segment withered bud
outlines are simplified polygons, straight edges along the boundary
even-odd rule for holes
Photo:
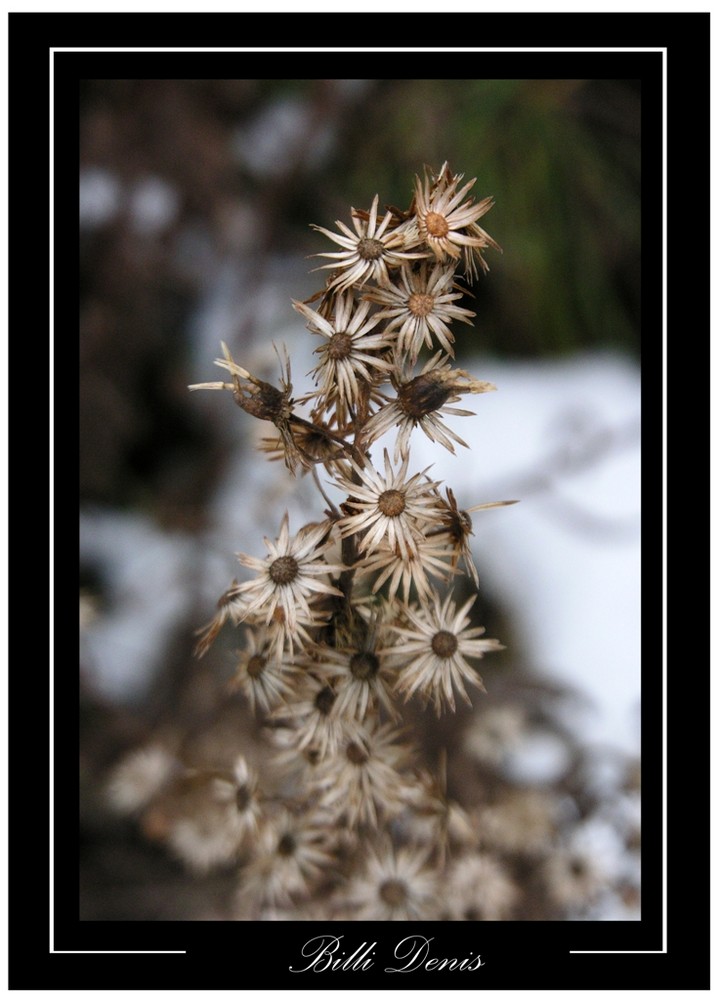
[[[244,410],[256,418],[272,422],[279,429],[286,465],[293,474],[302,458],[296,446],[290,427],[290,421],[294,419],[293,415],[292,384],[290,378],[290,365],[286,350],[283,358],[278,357],[284,370],[280,380],[281,385],[280,389],[252,375],[234,361],[225,343],[221,343],[224,359],[216,359],[215,364],[227,370],[232,375],[232,382],[213,382],[190,385],[191,390],[207,389],[230,390],[237,404]]]
[[[400,409],[408,416],[414,419],[420,419],[425,415],[441,408],[448,400],[453,393],[452,387],[447,385],[440,374],[435,372],[430,372],[420,375],[401,385],[398,390],[397,399]]]
[[[397,394],[397,401],[400,408],[408,417],[418,420],[424,416],[441,408],[452,398],[464,393],[479,393],[494,390],[495,386],[488,382],[482,382],[475,379],[466,371],[459,369],[454,370],[448,367],[425,372],[398,387]]]
[[[280,390],[266,382],[250,377],[250,385],[236,384],[233,390],[233,395],[236,402],[241,408],[253,416],[276,423],[280,420],[287,420],[291,414],[292,409],[288,402],[287,393]]]
[[[285,376],[281,378],[282,390],[252,375],[245,369],[235,363],[227,347],[223,342],[222,346],[225,359],[216,361],[219,366],[227,369],[233,377],[232,388],[233,396],[237,404],[244,410],[259,419],[268,420],[277,425],[287,422],[292,412],[290,397],[292,386],[290,379],[289,360],[285,358]]]
[[[213,382],[191,385],[190,390],[205,389],[222,389],[231,390],[236,403],[244,410],[257,418],[270,421],[279,426],[286,425],[292,413],[290,370],[289,360],[285,353],[284,364],[285,370],[281,377],[281,390],[254,376],[234,361],[226,344],[221,343],[224,359],[216,359],[215,364],[227,370],[232,375],[232,382]]]

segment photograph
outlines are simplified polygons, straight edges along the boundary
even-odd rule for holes
[[[638,920],[640,910],[640,89],[632,80],[96,80],[83,80],[80,98],[80,413],[81,817],[88,840],[80,871],[82,920]]]
[[[237,947],[242,964],[271,939],[266,988],[572,988],[604,983],[636,954],[666,954],[663,447],[665,355],[664,228],[666,50],[651,37],[611,48],[579,31],[575,44],[480,48],[395,46],[352,33],[368,16],[335,17],[336,46],[310,41],[322,15],[301,16],[297,38],[266,47],[267,15],[205,16],[186,46],[192,18],[155,16],[140,42],[135,15],[90,19],[74,39],[68,17],[58,16],[50,69],[53,343],[79,322],[79,680],[65,684],[66,657],[51,662],[50,954],[58,985],[96,987],[103,966],[119,987],[142,985],[160,960],[167,988],[240,989],[238,968],[216,954]],[[55,456],[67,446],[58,368],[53,399]],[[63,249],[65,224],[78,227],[78,259]],[[473,30],[496,22],[468,14]],[[29,980],[18,952],[16,983]],[[533,22],[550,34],[549,14]]]

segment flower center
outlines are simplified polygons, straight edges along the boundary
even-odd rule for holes
[[[329,714],[336,699],[336,695],[330,687],[326,686],[319,691],[315,698],[314,703],[316,709],[323,715],[329,715]]]
[[[235,801],[238,812],[243,812],[247,810],[252,800],[252,794],[246,785],[237,788],[235,799]]]
[[[380,512],[387,517],[396,517],[403,513],[406,507],[405,496],[402,492],[394,489],[384,491],[379,497],[377,505]]]
[[[382,256],[384,251],[384,244],[379,240],[367,237],[360,240],[357,245],[357,250],[358,254],[363,260],[370,261],[376,260]]]
[[[374,654],[368,651],[362,651],[354,654],[351,658],[349,664],[351,674],[357,679],[366,681],[370,680],[378,673],[380,665],[378,657]]]
[[[434,635],[432,639],[431,646],[434,653],[439,657],[444,659],[449,658],[457,651],[458,645],[458,640],[454,634],[445,630],[441,630]]]
[[[368,760],[369,756],[358,743],[352,742],[348,744],[346,751],[346,756],[351,763],[358,766],[365,764]]]
[[[445,237],[449,231],[449,226],[445,217],[438,213],[429,211],[425,217],[425,223],[428,233],[431,237],[440,238]]]
[[[256,679],[261,675],[267,663],[266,658],[258,654],[254,654],[249,659],[247,665],[247,673],[251,678]]]
[[[331,337],[327,346],[327,353],[330,359],[336,361],[346,358],[352,353],[352,344],[353,338],[348,333],[342,332],[336,332]]]
[[[434,305],[434,297],[426,293],[413,293],[408,300],[408,309],[415,317],[424,317],[431,313]]]
[[[282,856],[288,857],[291,856],[295,853],[297,845],[294,836],[290,833],[284,833],[280,839],[277,846],[277,853]]]
[[[379,896],[384,903],[391,907],[399,907],[404,903],[407,897],[407,890],[405,884],[398,879],[389,879],[382,883],[379,890]]]
[[[278,558],[269,566],[269,574],[272,581],[279,585],[285,585],[291,583],[298,576],[299,569],[297,561],[291,556],[286,555]]]
[[[580,878],[586,873],[586,867],[583,861],[578,858],[574,858],[570,861],[569,868],[570,874],[575,878]]]

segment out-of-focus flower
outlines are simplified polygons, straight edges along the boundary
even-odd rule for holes
[[[239,756],[229,774],[217,771],[188,771],[168,793],[167,799],[155,807],[159,818],[167,826],[166,839],[173,852],[190,868],[199,873],[233,862],[238,856],[246,837],[253,838],[257,832],[261,809],[258,793],[258,777],[248,766],[243,756]],[[157,819],[150,814],[147,822],[158,829]]]
[[[550,792],[545,793],[532,789],[505,789],[495,802],[479,807],[474,817],[481,843],[485,849],[528,857],[534,857],[545,854],[554,840],[558,826],[560,804],[558,798]]]
[[[346,725],[343,738],[336,753],[322,761],[314,773],[314,786],[320,794],[320,803],[340,820],[346,820],[352,828],[361,823],[377,826],[381,816],[386,818],[398,813],[403,808],[403,774],[411,761],[411,752],[403,734],[390,724],[379,725],[374,720],[364,725]]]
[[[136,750],[124,756],[111,773],[106,786],[107,799],[115,811],[126,814],[134,813],[144,808],[167,783],[179,767],[177,760],[167,749],[159,745],[150,745]]]
[[[384,841],[374,847],[368,848],[367,859],[364,869],[349,883],[345,896],[345,903],[353,908],[354,919],[400,921],[431,919],[437,915],[438,883],[436,874],[428,864],[429,850],[425,848],[410,847],[394,848],[389,841]]]
[[[463,856],[453,863],[447,876],[445,898],[447,903],[449,920],[502,920],[507,919],[520,893],[509,872],[502,862],[488,853]]]
[[[326,815],[313,811],[297,816],[284,809],[278,814],[267,820],[263,825],[254,846],[254,857],[240,872],[240,899],[256,907],[290,905],[293,901],[307,896],[311,888],[331,861],[333,847]]]
[[[504,704],[493,707],[486,707],[474,718],[463,734],[463,748],[472,757],[484,766],[497,766],[504,760],[507,754],[520,745],[526,730],[526,713],[519,707],[509,704]]]

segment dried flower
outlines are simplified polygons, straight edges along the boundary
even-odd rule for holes
[[[396,849],[386,840],[369,850],[364,870],[349,884],[346,895],[346,904],[353,907],[355,920],[385,920],[400,921],[430,919],[437,915],[438,882],[436,874],[428,865],[429,851],[425,848],[407,847]]]
[[[178,766],[176,759],[167,749],[159,745],[149,745],[133,751],[122,758],[113,770],[106,789],[108,799],[113,809],[119,813],[130,814],[138,811],[146,806],[170,780]]]
[[[238,585],[237,590],[247,601],[245,615],[257,613],[262,616],[266,625],[271,622],[277,610],[282,610],[282,623],[287,639],[291,641],[299,620],[299,612],[307,620],[313,617],[311,603],[317,594],[343,595],[337,588],[319,578],[344,569],[343,565],[326,563],[322,557],[332,543],[327,540],[331,525],[327,522],[307,526],[290,538],[287,512],[283,518],[279,535],[275,542],[264,539],[269,555],[263,559],[241,553],[236,556],[241,563],[258,574],[254,580]]]
[[[415,193],[415,214],[418,236],[441,262],[449,258],[457,261],[466,247],[480,251],[489,244],[499,249],[493,240],[476,225],[478,219],[488,212],[494,204],[492,197],[487,197],[475,205],[471,198],[463,203],[463,199],[478,180],[473,178],[458,191],[457,186],[463,175],[452,175],[446,162],[436,177],[426,170],[424,181],[416,176]]]
[[[335,647],[319,646],[313,652],[313,667],[319,676],[332,683],[337,698],[333,708],[337,717],[360,721],[381,705],[391,716],[396,717],[398,712],[391,696],[391,690],[395,680],[395,673],[389,666],[392,643],[385,628],[376,615],[369,624],[358,624],[354,637],[348,637],[344,644]]]
[[[399,812],[403,804],[404,783],[402,773],[409,765],[411,758],[410,747],[403,740],[403,734],[390,724],[379,725],[374,719],[362,726],[345,724],[342,740],[335,754],[324,759],[315,770],[313,777],[313,787],[320,791],[320,803],[335,815],[338,821],[346,820],[352,828],[360,822],[377,827],[380,816],[388,817]]]
[[[447,582],[454,572],[451,562],[453,553],[443,536],[432,537],[428,535],[411,550],[402,551],[385,543],[381,544],[358,563],[357,573],[360,578],[366,576],[375,577],[371,592],[376,593],[387,584],[387,597],[393,599],[402,588],[403,602],[408,604],[413,586],[422,600],[430,600],[433,593],[429,577]]]
[[[296,669],[278,649],[277,632],[266,627],[260,627],[256,629],[248,628],[245,633],[247,647],[237,654],[235,673],[228,686],[229,690],[242,692],[249,702],[253,713],[259,708],[266,712],[283,702],[293,694]]]
[[[464,295],[462,291],[455,291],[454,269],[437,262],[431,272],[423,261],[418,271],[400,270],[400,284],[372,290],[365,294],[368,299],[384,307],[376,316],[376,320],[385,319],[389,321],[385,328],[386,335],[395,332],[397,336],[396,354],[402,363],[406,354],[410,365],[414,365],[423,345],[432,348],[434,336],[448,355],[454,356],[453,346],[454,338],[448,324],[455,320],[472,325],[471,318],[476,314],[453,303]]]
[[[321,363],[313,370],[326,409],[334,405],[338,412],[338,423],[346,424],[348,408],[358,409],[364,391],[379,375],[393,371],[393,365],[377,352],[386,351],[392,343],[386,332],[370,335],[380,318],[376,315],[368,317],[370,302],[364,302],[357,305],[351,292],[336,296],[332,318],[326,318],[301,302],[293,301],[293,307],[307,318],[310,331],[326,338],[325,342],[315,351],[321,355]]]
[[[418,542],[423,539],[422,525],[432,520],[434,503],[434,484],[425,477],[426,470],[407,479],[408,457],[404,459],[399,469],[393,470],[386,450],[384,454],[385,476],[380,475],[369,462],[361,467],[352,462],[355,478],[338,477],[336,485],[350,494],[343,507],[359,510],[358,514],[349,514],[339,520],[338,525],[343,537],[360,533],[358,548],[360,552],[373,551],[383,542],[402,553],[417,551]]]
[[[317,676],[310,672],[315,662],[307,657],[302,661],[304,668],[301,681],[296,687],[293,701],[277,709],[272,716],[273,720],[287,723],[291,728],[285,739],[286,745],[293,748],[296,755],[313,749],[315,762],[335,751],[344,731],[343,722],[336,709],[337,693],[326,676]]]
[[[216,866],[228,864],[237,858],[246,836],[256,833],[260,814],[257,777],[242,757],[238,757],[230,774],[220,771],[188,770],[172,789],[167,802],[157,808],[166,815],[168,844],[177,856],[189,867],[200,874]]]
[[[430,440],[438,442],[454,454],[453,440],[464,447],[468,447],[466,442],[444,425],[438,414],[442,413],[466,416],[474,415],[471,411],[456,408],[446,405],[457,401],[465,393],[482,393],[494,390],[495,386],[490,383],[477,380],[466,371],[452,368],[444,359],[442,352],[438,352],[426,363],[418,376],[406,381],[397,378],[393,380],[398,395],[368,420],[364,430],[366,442],[371,443],[394,427],[399,428],[394,454],[395,461],[408,454],[410,436],[414,428],[419,426]]]
[[[477,588],[479,584],[478,573],[472,557],[469,540],[472,535],[472,521],[469,515],[473,512],[513,504],[517,502],[513,500],[499,501],[479,504],[464,510],[460,510],[452,490],[448,487],[446,491],[446,501],[438,494],[439,515],[443,526],[438,533],[447,532],[453,548],[453,569],[457,567],[459,561],[462,557],[465,568],[470,574]]]
[[[257,905],[286,906],[308,894],[312,885],[331,862],[332,844],[328,836],[327,815],[320,812],[310,812],[297,816],[285,809],[262,826],[255,847],[254,857],[241,873],[240,897],[253,901]]]
[[[388,267],[400,267],[405,262],[426,256],[425,252],[405,252],[406,236],[402,230],[389,229],[393,216],[392,211],[388,211],[378,226],[377,215],[379,196],[375,195],[369,214],[350,209],[355,233],[337,219],[336,224],[343,234],[339,235],[314,224],[313,229],[324,234],[345,249],[339,252],[323,252],[314,256],[332,258],[333,262],[318,269],[336,269],[339,273],[331,281],[329,287],[339,292],[354,285],[361,286],[371,279],[382,285],[389,284]]]
[[[489,853],[464,856],[453,863],[448,874],[446,895],[449,911],[449,919],[460,920],[502,920],[508,918],[520,894],[518,889],[505,865]]]
[[[227,370],[232,375],[232,382],[211,382],[189,385],[189,390],[199,390],[203,389],[231,391],[236,402],[244,411],[259,419],[270,421],[277,427],[284,446],[284,457],[289,470],[294,474],[299,463],[303,464],[303,457],[297,450],[291,428],[293,413],[292,386],[289,359],[285,350],[281,365],[283,371],[281,378],[281,390],[252,375],[234,361],[226,344],[221,343],[224,359],[216,359],[215,364]]]
[[[195,650],[195,655],[200,658],[206,654],[224,625],[229,619],[240,620],[236,617],[238,613],[239,595],[237,588],[237,580],[233,580],[232,584],[221,596],[217,602],[217,612],[210,622],[195,632],[199,637]]]
[[[483,627],[467,628],[469,617],[468,612],[475,600],[474,595],[458,609],[449,593],[443,603],[435,594],[431,604],[419,608],[407,607],[404,614],[414,629],[395,625],[395,631],[405,639],[394,648],[394,659],[403,666],[398,682],[398,691],[405,694],[406,701],[416,692],[427,702],[432,701],[438,716],[446,706],[455,711],[454,691],[458,692],[467,704],[472,705],[464,686],[464,681],[484,691],[482,680],[466,658],[480,659],[485,653],[504,649],[496,639],[479,639],[485,631]]]

